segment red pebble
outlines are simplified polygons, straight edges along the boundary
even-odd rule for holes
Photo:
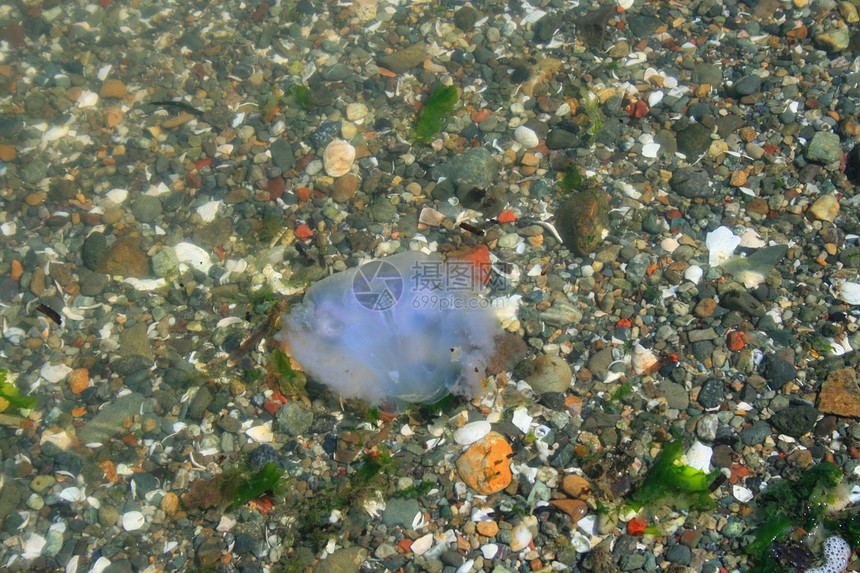
[[[296,237],[304,241],[308,239],[313,236],[313,232],[307,224],[302,223],[296,227],[295,233]]]
[[[637,517],[632,519],[627,522],[627,528],[628,534],[635,536],[643,535],[647,523],[642,519]]]
[[[516,216],[512,211],[508,210],[500,213],[497,219],[500,223],[508,223],[516,221]]]
[[[735,352],[743,349],[746,344],[746,336],[744,332],[738,331],[730,331],[727,336],[727,346],[731,352]]]

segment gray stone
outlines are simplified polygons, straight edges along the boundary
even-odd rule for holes
[[[610,364],[613,360],[612,353],[610,348],[606,348],[599,351],[590,357],[587,363],[588,368],[594,376],[601,376],[607,372]]]
[[[678,151],[685,155],[689,161],[697,158],[701,155],[709,148],[711,141],[711,130],[697,121],[693,121],[683,129],[677,132],[676,139]]]
[[[725,398],[723,383],[716,378],[709,378],[704,383],[698,393],[697,400],[700,405],[707,410],[716,408],[722,404]]]
[[[766,421],[758,420],[753,422],[752,426],[741,431],[739,435],[741,440],[745,445],[752,446],[760,444],[768,437],[771,435],[772,431],[770,425]]]
[[[815,133],[806,150],[806,156],[808,160],[828,164],[840,161],[842,157],[842,151],[840,145],[840,138],[836,133],[823,131],[820,131]]]
[[[389,500],[383,513],[382,518],[382,523],[387,526],[401,526],[407,528],[411,528],[415,515],[421,511],[420,507],[417,500],[408,498],[398,498],[396,497]]]
[[[166,245],[151,257],[151,262],[153,273],[157,276],[165,278],[171,278],[176,271],[179,265],[179,261],[174,248]]]
[[[746,291],[735,290],[724,293],[720,298],[719,305],[730,310],[734,310],[751,316],[760,317],[765,314],[765,309],[763,304],[757,299]]]
[[[669,546],[669,547],[665,554],[667,561],[683,565],[687,565],[691,562],[692,554],[690,548],[685,545],[680,544],[676,544]]]
[[[572,378],[571,368],[565,360],[559,356],[555,355],[542,355],[535,360],[536,371],[526,379],[534,391],[540,394],[547,392],[564,392],[570,385]]]
[[[761,77],[755,73],[742,78],[735,83],[733,87],[737,95],[742,96],[751,95],[757,93],[761,90]]]
[[[418,65],[424,61],[426,54],[425,46],[421,43],[417,43],[408,47],[389,54],[386,54],[378,58],[379,65],[397,74],[403,73]]]
[[[103,264],[105,259],[107,249],[106,244],[106,240],[104,234],[100,232],[93,232],[87,236],[83,243],[81,251],[81,257],[85,266],[91,270],[98,271]]]
[[[212,393],[210,391],[207,386],[201,386],[198,390],[189,404],[188,415],[192,420],[202,420],[205,414],[206,409],[213,399]]]
[[[668,406],[673,409],[684,410],[689,406],[689,394],[685,388],[679,384],[666,380],[665,380],[660,383],[660,388],[664,397],[666,398]]]
[[[499,170],[499,166],[491,151],[488,147],[472,147],[460,153],[441,165],[434,167],[431,171],[434,180],[443,177],[448,179],[455,187],[467,189],[477,188],[486,189],[494,183]]]
[[[99,411],[94,417],[78,430],[77,434],[82,444],[97,443],[103,443],[111,438],[116,434],[123,430],[123,425],[128,418],[140,413],[140,408],[144,400],[144,396],[136,392],[119,397],[115,401]]]
[[[672,189],[681,196],[688,198],[701,198],[708,197],[712,194],[709,177],[702,167],[694,166],[678,168],[674,173],[670,183]]]
[[[313,421],[313,413],[298,401],[292,401],[283,405],[277,412],[276,419],[280,429],[292,436],[297,436],[302,435],[308,431]]]
[[[139,195],[132,206],[132,213],[137,220],[144,223],[150,223],[156,220],[162,213],[162,205],[160,201],[156,196],[150,195]]]
[[[580,321],[583,317],[582,312],[565,299],[559,298],[554,301],[549,309],[540,313],[540,317],[547,325],[559,327],[566,327]]]

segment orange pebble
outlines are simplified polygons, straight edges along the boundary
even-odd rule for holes
[[[73,394],[79,394],[89,387],[89,371],[85,368],[76,368],[69,373],[68,378],[68,383]]]
[[[516,221],[516,216],[512,211],[508,210],[500,213],[497,219],[500,223],[507,223]]]
[[[18,280],[22,276],[23,272],[23,268],[21,264],[17,259],[13,259],[11,265],[11,271],[10,275],[14,280]]]

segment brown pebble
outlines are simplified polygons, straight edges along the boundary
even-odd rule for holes
[[[823,412],[846,417],[860,417],[860,393],[854,369],[847,368],[831,372],[821,387],[818,397],[818,409]]]
[[[575,499],[564,499],[562,500],[550,500],[549,503],[570,516],[574,522],[577,522],[588,513],[588,508],[586,503],[581,500]]]
[[[127,93],[127,89],[125,85],[122,81],[115,79],[105,81],[100,90],[100,96],[104,98],[121,98],[125,97]]]
[[[355,194],[359,185],[359,180],[356,175],[350,173],[334,179],[334,186],[332,194],[332,199],[339,203],[347,203]]]
[[[0,144],[0,160],[6,162],[10,162],[14,160],[16,156],[16,151],[14,146],[9,144]]]
[[[587,480],[581,476],[575,475],[566,475],[562,482],[562,490],[569,496],[573,498],[586,499],[591,495],[591,489]]]
[[[32,294],[38,297],[44,293],[46,284],[46,279],[44,271],[41,267],[36,267],[33,272],[29,288]]]
[[[163,512],[169,516],[175,514],[179,507],[179,500],[178,496],[174,493],[168,492],[162,498],[160,506]]]
[[[694,313],[697,317],[702,318],[710,317],[716,309],[717,304],[715,300],[711,298],[704,298],[697,304],[694,310]]]
[[[121,122],[123,118],[123,112],[118,108],[114,107],[106,110],[104,117],[105,123],[106,128],[113,128]]]
[[[46,198],[46,194],[39,192],[33,192],[26,195],[25,199],[25,203],[30,206],[39,206],[44,202]]]

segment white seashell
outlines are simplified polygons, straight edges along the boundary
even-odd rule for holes
[[[426,207],[422,209],[419,215],[419,223],[429,226],[435,227],[440,225],[445,218],[443,214],[437,210]]]
[[[703,271],[700,267],[696,265],[692,265],[685,270],[684,274],[684,278],[697,285],[701,279],[703,275]]]
[[[571,533],[571,546],[579,553],[587,553],[592,549],[592,545],[588,537],[579,531],[575,531]]]
[[[472,571],[474,564],[474,560],[471,559],[464,562],[456,571],[456,573],[469,573]]]
[[[84,492],[81,488],[74,486],[63,489],[59,494],[60,498],[71,503],[80,503],[86,500],[86,496]]]
[[[72,370],[71,368],[61,363],[45,363],[40,370],[40,376],[50,383],[57,383],[64,379]]]
[[[462,445],[469,445],[479,440],[487,435],[491,429],[491,425],[485,421],[476,421],[465,425],[454,432],[453,438],[456,443]]]
[[[112,189],[106,194],[106,198],[109,203],[116,205],[122,204],[128,197],[128,191],[125,189]]]
[[[672,237],[667,237],[661,241],[661,247],[670,254],[680,246],[680,244],[678,241]]]
[[[122,526],[125,531],[135,531],[141,528],[145,523],[145,519],[143,515],[140,511],[129,511],[122,515]]]
[[[511,550],[517,552],[526,548],[532,540],[532,535],[524,521],[520,521],[512,530],[512,539],[510,546]]]
[[[46,544],[46,539],[42,536],[35,533],[30,533],[29,537],[24,542],[22,547],[23,551],[22,557],[25,559],[33,559],[41,555],[42,550]]]
[[[13,221],[9,221],[11,222],[6,222],[0,225],[0,232],[5,236],[10,236],[15,234],[17,230],[17,224]]]
[[[530,425],[534,417],[529,416],[525,407],[522,407],[515,410],[511,420],[514,425],[521,430],[524,434],[528,434],[530,429]]]
[[[208,273],[211,264],[209,252],[194,244],[189,242],[182,242],[177,244],[174,249],[178,262],[187,264],[204,273]]]
[[[655,158],[658,156],[661,146],[659,143],[646,143],[648,144],[643,145],[642,150],[642,156],[650,158]]]
[[[833,279],[835,285],[838,298],[847,303],[853,305],[860,305],[860,284],[847,281],[843,279]]]
[[[10,343],[17,346],[22,344],[26,338],[26,333],[23,329],[16,327],[10,327],[5,330],[3,334],[4,338]]]
[[[657,105],[661,102],[664,96],[664,92],[661,90],[657,90],[648,95],[647,101],[650,108],[652,108]]]
[[[245,433],[253,440],[258,443],[269,443],[275,440],[271,427],[271,421],[248,429]]]
[[[636,374],[642,374],[657,364],[658,360],[653,352],[639,344],[636,344],[633,349],[631,361],[631,365]]]
[[[753,495],[751,491],[747,488],[738,485],[734,485],[732,491],[733,496],[737,499],[742,503],[746,503],[753,499]]]
[[[428,551],[432,547],[433,543],[433,533],[429,533],[413,541],[411,547],[411,551],[416,555],[422,555]]]
[[[198,214],[204,222],[210,222],[215,220],[220,206],[222,202],[220,201],[208,201],[196,209]]]
[[[514,137],[517,142],[527,149],[535,148],[539,143],[539,139],[536,133],[531,129],[523,125],[518,127],[514,131]]]
[[[719,266],[730,258],[736,247],[740,244],[741,238],[736,236],[730,229],[724,226],[721,226],[707,234],[706,241],[706,245],[709,251],[709,263],[711,267]]]
[[[695,440],[694,442],[685,454],[687,461],[686,460],[687,465],[693,468],[707,473],[710,472],[710,463],[713,453],[713,449],[699,441]]]
[[[327,174],[332,177],[339,177],[349,172],[355,159],[356,151],[354,147],[344,140],[337,139],[329,143],[323,154],[323,163]]]

